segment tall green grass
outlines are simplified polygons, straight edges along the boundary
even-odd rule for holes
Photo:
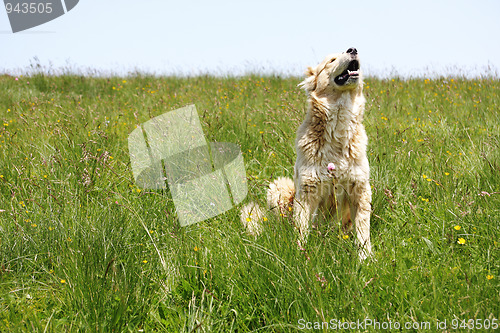
[[[301,79],[253,76],[218,78],[206,76],[188,78],[136,76],[123,78],[95,78],[70,75],[52,77],[41,74],[25,77],[0,76],[0,304],[0,331],[106,331],[227,332],[266,331],[298,331],[302,322],[354,321],[367,319],[413,324],[412,331],[428,321],[435,330],[437,323],[446,320],[450,331],[452,320],[498,320],[500,313],[500,87],[499,79],[366,79],[367,107],[365,121],[369,139],[369,157],[373,192],[372,239],[376,260],[359,263],[352,235],[344,240],[335,221],[320,223],[312,232],[304,252],[298,249],[291,221],[286,218],[268,218],[263,236],[256,238],[246,235],[239,221],[238,208],[212,219],[184,228],[179,226],[169,192],[141,190],[134,185],[127,148],[128,133],[148,119],[188,104],[196,104],[207,140],[238,143],[243,151],[249,182],[248,200],[264,203],[266,185],[275,177],[293,175],[295,131],[305,115],[305,96],[296,86]]]

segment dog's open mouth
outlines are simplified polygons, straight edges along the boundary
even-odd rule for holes
[[[357,79],[359,76],[359,68],[360,68],[358,60],[352,60],[349,64],[345,71],[344,71],[334,79],[335,83],[338,85],[343,85],[351,78]]]

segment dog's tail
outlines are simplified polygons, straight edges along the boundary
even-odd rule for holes
[[[269,210],[277,216],[287,217],[292,215],[295,192],[294,184],[292,179],[283,177],[279,177],[279,178],[270,183],[267,193],[267,205]],[[258,204],[251,202],[243,207],[241,210],[240,219],[249,234],[256,236],[261,234],[263,230],[263,222],[267,220],[265,212]]]

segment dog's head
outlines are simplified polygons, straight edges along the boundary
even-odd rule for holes
[[[315,92],[319,93],[334,90],[340,91],[351,90],[362,87],[362,77],[360,67],[360,63],[357,51],[355,48],[349,48],[347,51],[340,54],[334,54],[329,56],[315,68],[309,67],[306,72],[306,79],[298,85],[305,89],[308,94]]]

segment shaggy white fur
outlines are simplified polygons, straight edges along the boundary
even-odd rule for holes
[[[283,177],[279,177],[270,184],[267,194],[267,201],[268,209],[276,215],[285,217],[291,215],[292,210],[293,206],[293,200],[295,192],[294,183],[290,178]]]
[[[270,184],[267,196],[269,210],[285,215],[293,207],[294,222],[299,232],[301,243],[305,243],[309,232],[310,224],[319,209],[326,210],[332,216],[340,216],[346,233],[355,223],[360,258],[364,259],[372,253],[370,238],[371,190],[369,182],[369,165],[366,155],[367,137],[362,123],[363,119],[365,100],[362,92],[363,84],[357,49],[350,48],[346,52],[329,56],[315,68],[308,67],[305,80],[299,85],[305,89],[308,99],[307,117],[298,129],[295,143],[297,155],[294,171],[294,187],[291,179],[279,178]],[[336,167],[327,168],[330,163]],[[258,224],[257,220],[251,224]]]

